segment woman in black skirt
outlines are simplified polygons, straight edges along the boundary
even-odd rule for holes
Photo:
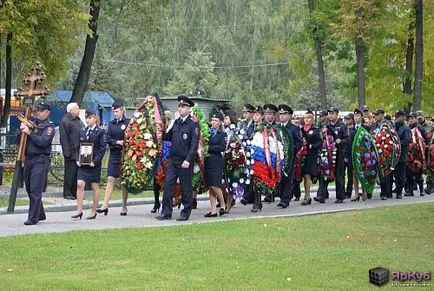
[[[312,199],[310,196],[310,189],[312,181],[311,177],[317,175],[317,163],[320,147],[321,149],[322,141],[320,134],[319,128],[313,125],[313,114],[311,111],[307,111],[304,117],[304,124],[301,128],[301,130],[303,141],[303,146],[302,153],[304,161],[302,164],[302,175],[304,179],[305,195],[304,200],[300,205],[307,205],[311,204]]]
[[[70,217],[75,218],[81,218],[83,214],[83,206],[84,190],[86,182],[91,183],[93,194],[93,203],[90,215],[85,218],[88,219],[95,219],[97,214],[96,209],[99,202],[99,185],[101,174],[101,163],[106,150],[105,130],[99,127],[99,119],[94,110],[88,109],[86,112],[86,117],[87,127],[80,129],[80,150],[83,150],[78,154],[80,155],[77,159],[78,172],[77,173],[77,213]],[[85,154],[83,143],[93,144],[92,145],[90,157],[85,157],[86,153]],[[85,164],[81,161],[89,161],[89,164]]]
[[[209,189],[209,196],[211,207],[211,211],[204,216],[207,217],[217,217],[216,203],[218,198],[221,207],[219,211],[220,216],[225,214],[225,203],[221,189],[222,183],[224,162],[222,153],[225,151],[226,145],[226,135],[222,130],[223,115],[219,112],[216,113],[211,116],[211,126],[210,130],[211,136],[208,145],[208,155],[205,159],[205,182]]]

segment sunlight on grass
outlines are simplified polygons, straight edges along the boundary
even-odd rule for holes
[[[2,289],[12,290],[31,289],[75,290],[90,289],[135,289],[139,290],[152,289],[162,290],[183,289],[187,290],[202,289],[210,290],[293,289],[360,290],[376,287],[368,282],[368,269],[379,266],[398,271],[432,271],[434,253],[433,242],[434,203],[386,207],[382,208],[315,216],[284,218],[269,218],[167,227],[143,228],[91,231],[73,231],[68,233],[18,236],[0,239],[1,258],[0,263]]]

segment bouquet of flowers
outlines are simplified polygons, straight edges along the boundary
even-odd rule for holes
[[[328,133],[328,130],[325,126],[322,130],[323,141],[319,156],[318,165],[318,172],[324,180],[335,180],[335,166],[336,162],[337,148],[334,136]]]
[[[284,168],[282,168],[282,171],[285,176],[288,176],[288,174],[291,169],[294,165],[293,156],[293,139],[292,135],[286,127],[280,126],[276,128],[276,130],[278,138],[282,143],[284,155]]]
[[[195,191],[199,194],[205,192],[206,190],[204,186],[204,162],[205,158],[208,154],[208,144],[210,136],[208,123],[201,110],[196,103],[192,108],[192,118],[199,123],[200,131],[200,136],[198,149],[193,170],[193,174],[192,183],[193,191]]]
[[[160,156],[160,152],[156,138],[154,102],[149,99],[144,105],[141,112],[136,111],[127,128],[125,133],[124,148],[124,152],[122,164],[122,183],[130,193],[135,194],[142,192],[148,184],[152,181],[158,160]]]
[[[409,144],[407,160],[407,164],[409,168],[412,172],[416,172],[423,171],[425,167],[425,151],[426,145],[421,133],[419,129],[416,127],[412,129],[412,142]]]
[[[252,173],[256,185],[261,189],[265,191],[274,189],[280,180],[281,169],[284,168],[284,153],[282,143],[278,139],[276,134],[273,128],[268,126],[258,126],[257,132],[253,135],[252,144]]]
[[[234,133],[230,138],[227,149],[225,152],[225,174],[227,185],[227,191],[233,195],[234,199],[239,198],[243,195],[245,186],[251,184],[251,178],[250,174],[251,168],[251,156],[250,147],[251,143],[244,129],[241,129],[238,133]],[[232,125],[234,130],[235,129],[234,125]]]
[[[394,167],[395,151],[394,143],[393,134],[390,128],[386,125],[382,125],[382,127],[378,129],[375,133],[375,144],[378,154],[378,159],[381,177],[384,177],[390,174]]]
[[[165,175],[167,167],[167,165],[169,161],[169,154],[171,146],[171,142],[169,141],[164,141],[163,144],[162,154],[160,160],[159,158],[157,167],[156,176],[156,180],[162,191],[164,189]]]
[[[375,141],[369,132],[364,128],[361,125],[356,132],[352,146],[352,154],[353,166],[356,174],[363,188],[366,192],[368,196],[372,195],[376,182],[378,174],[378,157],[376,151],[375,144],[374,146]]]

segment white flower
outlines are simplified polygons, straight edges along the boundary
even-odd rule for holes
[[[252,158],[250,162],[252,164],[252,166],[255,162]]]
[[[244,129],[241,129],[240,132],[240,134],[244,135],[246,133]]]
[[[143,120],[142,118],[138,118],[137,121],[138,124],[141,124]]]
[[[235,130],[235,125],[233,124],[232,124],[228,127],[233,130],[234,128]]]
[[[245,182],[243,178],[242,177],[239,181],[241,185],[242,184]]]
[[[245,156],[246,154],[246,157],[250,157],[251,156],[250,152],[246,152]]]
[[[244,137],[242,135],[238,135],[238,138],[241,139]]]
[[[234,182],[233,184],[232,182],[232,186],[233,188],[237,188],[238,187],[238,183]]]
[[[247,145],[250,145],[252,143],[250,142],[252,141],[248,140],[246,141]]]
[[[143,138],[148,140],[152,138],[152,135],[149,133],[145,133],[143,137],[145,137]]]
[[[141,114],[139,113],[141,112],[135,112],[134,115],[135,118],[139,118]]]
[[[200,167],[198,165],[194,165],[193,171],[194,173],[198,173],[200,171]]]
[[[232,142],[231,144],[230,142],[230,147],[235,148],[236,147],[236,143]]]
[[[246,165],[250,165],[250,161],[248,160],[246,160],[245,163]]]
[[[150,161],[148,161],[145,165],[146,168],[151,169],[152,169],[153,165],[154,164]]]
[[[254,170],[250,170],[250,174],[253,175],[254,174]]]
[[[246,142],[242,142],[242,144],[245,148],[246,145]]]
[[[245,182],[246,185],[249,185],[250,183],[250,179],[247,179]]]

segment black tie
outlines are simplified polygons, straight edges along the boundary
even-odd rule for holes
[[[87,140],[89,140],[89,137],[92,131],[93,130],[89,127],[87,131],[86,136]]]

